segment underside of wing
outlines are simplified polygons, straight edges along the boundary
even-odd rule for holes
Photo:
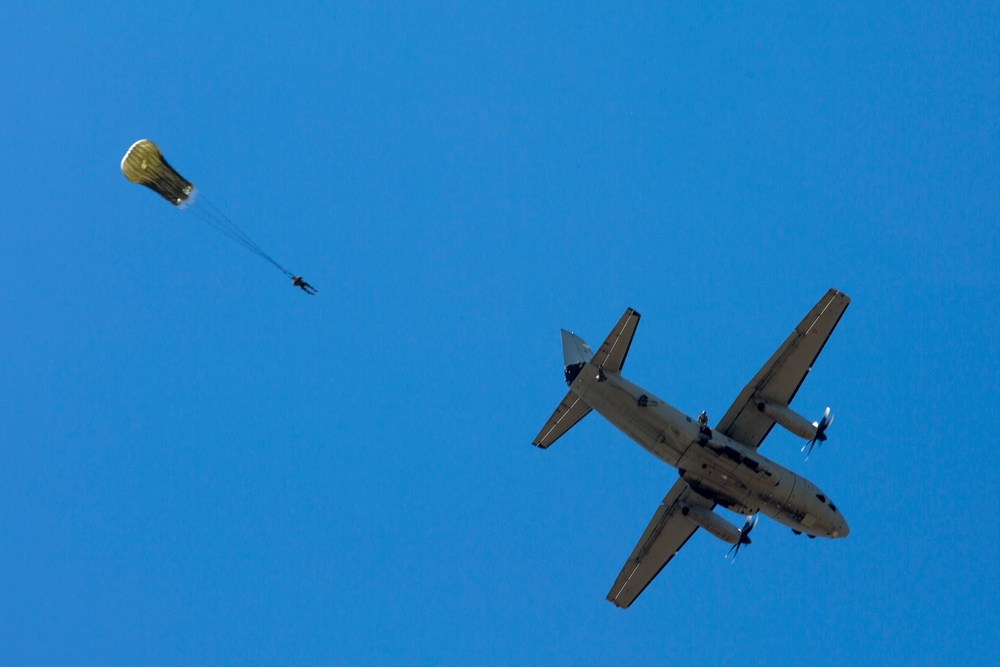
[[[792,333],[742,391],[717,426],[716,430],[745,445],[757,448],[770,431],[775,422],[772,418],[757,409],[758,402],[765,401],[786,405],[792,400],[849,304],[851,299],[841,292],[831,288],[799,324]]]
[[[620,608],[628,608],[634,601],[696,531],[697,525],[682,515],[681,508],[685,505],[699,505],[709,509],[715,507],[711,502],[694,493],[683,479],[677,481],[663,500],[608,594],[607,599]]]

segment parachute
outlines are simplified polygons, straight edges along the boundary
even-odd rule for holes
[[[164,158],[160,150],[153,142],[143,139],[133,144],[122,159],[121,169],[126,178],[131,182],[149,187],[175,206],[179,206],[181,202],[188,199],[193,189],[193,184],[182,177]]]
[[[121,169],[125,177],[131,182],[148,187],[178,208],[189,208],[205,223],[232,239],[277,268],[288,277],[293,279],[300,278],[279,264],[189,182],[180,175],[164,158],[158,147],[151,141],[144,139],[134,143],[127,151],[121,162]]]

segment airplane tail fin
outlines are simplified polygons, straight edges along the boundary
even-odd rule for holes
[[[591,411],[590,407],[573,392],[567,394],[532,443],[541,448],[547,448]],[[564,371],[566,383],[570,385],[579,373],[593,357],[593,353],[585,341],[572,333],[562,330],[562,344],[564,359]]]
[[[630,347],[640,316],[638,312],[628,308],[595,355],[591,349],[582,339],[567,331],[562,330],[562,343],[564,358],[564,372],[567,385],[571,385],[587,364],[591,363],[603,370],[616,372],[621,370]],[[532,443],[541,448],[547,448],[592,410],[576,393],[570,390]]]
[[[562,344],[564,359],[564,372],[567,385],[570,385],[582,369],[593,357],[593,353],[587,343],[577,336],[562,329]]]

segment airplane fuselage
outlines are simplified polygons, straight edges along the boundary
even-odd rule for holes
[[[746,515],[760,512],[797,532],[817,537],[845,537],[849,531],[846,521],[826,495],[811,482],[761,455],[755,450],[710,429],[702,429],[696,421],[672,407],[651,393],[623,378],[619,372],[606,372],[588,363],[571,382],[570,389],[593,409],[659,459],[677,469],[681,476],[696,493],[735,512]]]

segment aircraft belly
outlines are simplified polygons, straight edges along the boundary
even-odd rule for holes
[[[778,519],[785,507],[794,487],[794,482],[797,476],[775,463],[761,456],[756,452],[714,432],[711,439],[699,438],[692,441],[677,465],[683,477],[696,492],[733,511],[747,514],[759,511],[772,518]]]
[[[582,396],[587,403],[617,428],[660,459],[672,466],[676,466],[681,450],[681,431],[675,422],[681,414],[655,397],[630,383],[616,378],[614,382],[610,380],[589,383]]]
[[[716,431],[706,438],[692,420],[646,391],[615,374],[580,374],[570,387],[589,405],[625,434],[661,460],[676,468],[695,493],[732,511],[743,514],[761,513],[800,532],[816,534],[824,523],[811,508],[814,503],[809,500],[813,485],[779,465],[763,457],[753,449],[739,443]]]
[[[826,505],[826,496],[811,482],[804,478],[796,476],[795,484],[780,513],[774,517],[777,521],[798,531],[817,536],[838,536],[833,531],[837,530],[837,512]]]
[[[786,523],[785,515],[787,517],[787,502],[794,487],[795,482],[794,477],[783,485],[781,485],[776,489],[760,495],[760,511],[766,516],[782,523]]]
[[[780,494],[772,493],[765,498],[761,506],[761,512],[778,522],[798,532],[819,536],[828,535],[831,530],[829,522],[824,516],[827,512],[823,503],[816,498],[816,488],[811,482],[793,473],[788,473],[788,483]]]

